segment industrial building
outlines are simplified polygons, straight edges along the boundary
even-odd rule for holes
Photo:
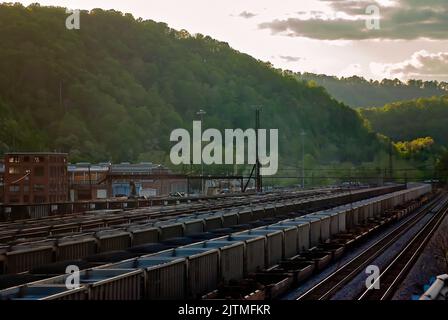
[[[70,186],[70,200],[75,201],[112,198],[117,197],[148,197],[165,196],[171,193],[181,192],[185,193],[187,190],[187,181],[186,176],[174,174],[167,168],[163,166],[147,162],[137,164],[125,163],[118,164],[104,163],[97,164],[79,163],[68,166]]]
[[[14,153],[9,153],[5,154],[4,164],[5,164],[3,181],[4,185],[4,202],[17,204],[36,203],[63,202],[68,200],[67,158],[67,154],[61,153],[47,153],[41,152],[37,153],[19,152]]]
[[[188,193],[188,178],[184,175],[176,174],[164,166],[147,162],[135,164],[127,163],[113,164],[109,162],[96,164],[84,162],[73,164],[67,163],[67,155],[63,153],[45,153],[18,152],[5,154],[5,158],[0,164],[0,203],[11,204],[24,204],[53,203],[71,201],[71,202],[122,197],[150,197],[165,196],[175,193]]]
[[[120,164],[112,164],[106,179],[108,187],[109,193],[112,197],[127,196],[139,196],[150,197],[167,195],[178,192],[187,192],[187,181],[186,176],[172,173],[169,169],[161,165],[154,164],[149,162],[144,162],[139,164],[122,163]]]
[[[96,199],[104,199],[108,198],[108,192],[107,187],[104,181],[109,171],[110,163],[93,164],[87,163],[77,163],[76,165],[68,164],[68,172],[70,191],[70,201],[78,201]]]

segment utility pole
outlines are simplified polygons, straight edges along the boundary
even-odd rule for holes
[[[91,164],[89,163],[88,167],[89,183],[90,199],[91,200],[93,199],[92,190],[92,185],[91,170]]]
[[[202,158],[201,161],[201,192],[204,196],[204,168]],[[200,115],[201,122],[201,126],[202,128],[203,120],[203,116],[207,113],[202,109],[200,109],[197,113],[197,115]],[[202,151],[202,137],[201,139],[201,153]]]
[[[389,142],[389,174],[390,182],[393,182],[393,147],[391,139]]]
[[[304,161],[305,157],[304,146],[304,138],[306,134],[304,130],[302,129],[301,133],[302,149],[302,189],[306,188],[305,187],[305,166]]]
[[[257,192],[261,192],[262,190],[262,181],[260,173],[260,172],[259,150],[258,131],[260,128],[260,107],[257,107],[256,110],[256,125],[255,123],[256,131],[256,180],[256,186]]]
[[[251,180],[253,175],[255,176],[255,181],[256,191],[258,192],[262,192],[263,188],[262,187],[262,178],[260,172],[261,165],[259,160],[258,135],[258,131],[260,127],[260,114],[261,106],[255,106],[257,105],[253,106],[255,109],[255,126],[256,148],[256,162],[254,166],[253,166],[249,177],[246,183],[246,184],[242,190],[242,192],[245,192]]]

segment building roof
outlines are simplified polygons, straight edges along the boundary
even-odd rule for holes
[[[170,173],[170,170],[162,165],[147,162],[136,164],[126,163],[116,164],[104,163],[96,164],[92,164],[85,162],[80,163],[72,164],[68,164],[68,172],[85,172],[89,171],[89,167],[91,172],[106,172],[108,171],[113,174],[151,174],[155,172],[160,173],[161,171],[165,173]]]
[[[165,167],[161,165],[147,162],[143,163],[137,164],[124,163],[118,164],[112,164],[110,167],[110,172],[116,174],[149,174],[154,172],[155,171],[160,171],[169,172],[169,170]]]
[[[73,164],[69,164],[67,167],[68,172],[88,172],[89,170],[92,172],[105,172],[109,171],[109,166],[97,164],[87,165],[81,164],[83,165],[78,164],[74,165]]]
[[[8,152],[4,154],[6,155],[4,156],[11,155],[57,155],[65,156],[69,155],[66,153],[48,152]]]

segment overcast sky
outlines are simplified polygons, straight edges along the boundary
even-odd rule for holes
[[[136,17],[164,22],[174,29],[185,29],[192,33],[201,33],[229,43],[232,47],[262,60],[272,62],[275,66],[295,71],[321,73],[340,76],[360,75],[370,79],[397,78],[404,80],[411,78],[448,81],[448,0],[275,0],[110,0],[106,1],[100,0],[33,0],[31,1],[18,1],[26,5],[35,2],[45,5],[55,5],[75,9],[110,8],[125,12],[130,12]],[[366,20],[373,18],[366,13],[366,8],[373,4],[379,8],[380,15],[379,30],[366,28]]]

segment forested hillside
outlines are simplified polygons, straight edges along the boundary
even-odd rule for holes
[[[365,127],[363,121],[355,111],[331,98],[324,89],[298,80],[294,75],[286,74],[245,54],[235,51],[226,44],[202,35],[191,35],[186,32],[170,29],[166,24],[135,19],[130,15],[112,11],[95,10],[81,13],[80,30],[69,30],[64,26],[67,15],[64,8],[1,4],[0,9],[0,146],[1,152],[27,150],[55,150],[69,152],[71,161],[166,161],[170,146],[169,135],[172,130],[179,127],[190,128],[199,108],[206,110],[205,126],[219,128],[245,128],[254,126],[254,105],[262,105],[261,123],[264,128],[279,128],[279,141],[281,161],[296,164],[301,155],[300,131],[305,129],[307,153],[321,162],[344,161],[355,163],[372,160],[382,146],[377,137]]]
[[[448,94],[448,83],[433,81],[411,80],[404,83],[397,79],[393,80],[385,79],[381,81],[368,81],[363,78],[356,76],[345,78],[339,78],[331,76],[307,73],[299,74],[296,75],[300,80],[313,81],[326,88],[329,93],[338,100],[354,108],[363,107],[380,107],[386,104],[398,101],[409,100],[420,98],[445,95]]]
[[[448,146],[448,95],[441,97],[423,98],[409,101],[399,102],[388,104],[381,108],[372,108],[360,109],[361,116],[367,118],[374,130],[390,137],[396,141],[410,141],[418,138],[431,137],[437,145]]]

